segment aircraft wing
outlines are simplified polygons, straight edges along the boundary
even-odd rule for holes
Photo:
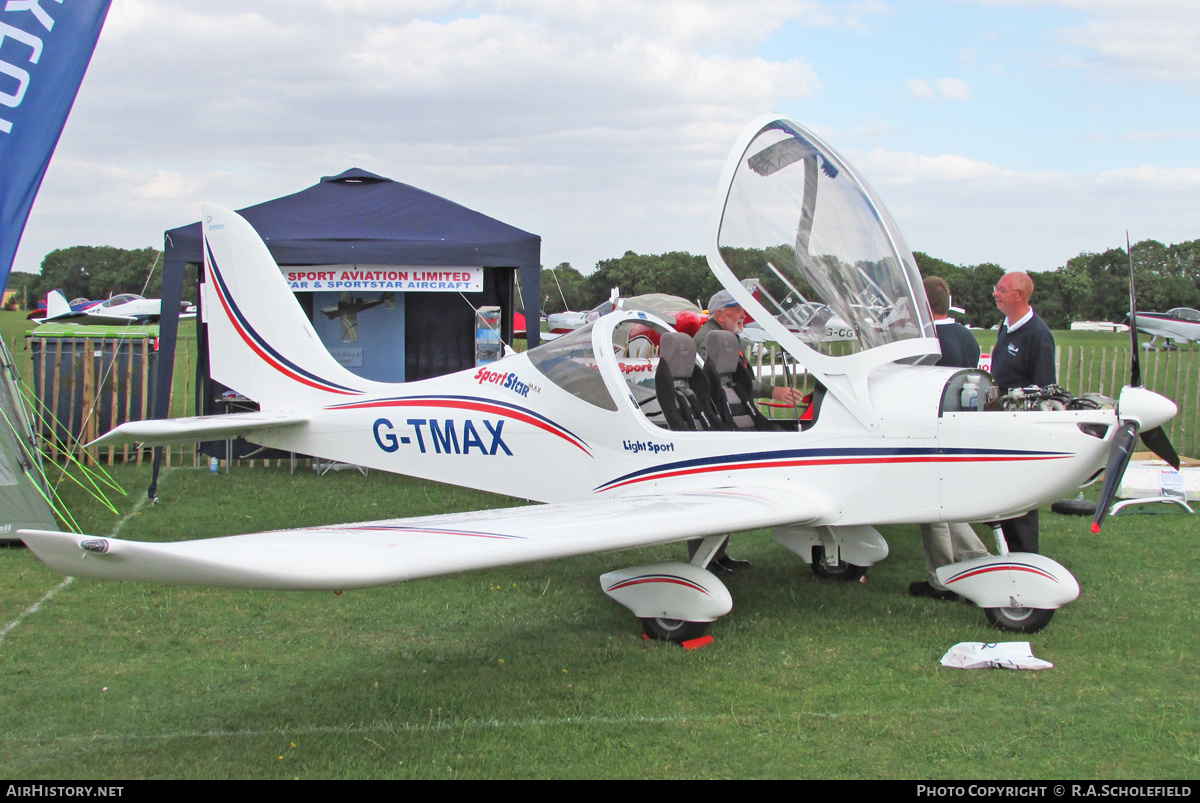
[[[62,573],[82,577],[260,589],[343,589],[375,586],[430,576],[670,542],[702,536],[812,520],[835,513],[836,505],[813,490],[811,498],[789,486],[787,490],[758,487],[725,487],[679,494],[596,499],[566,504],[539,505],[414,518],[308,528],[168,543],[137,542],[58,532],[23,530],[17,534],[41,560]]]
[[[88,446],[115,446],[144,444],[161,445],[238,438],[258,430],[274,430],[306,423],[310,418],[300,414],[277,411],[253,411],[240,413],[168,419],[155,419],[126,422],[92,442]]]

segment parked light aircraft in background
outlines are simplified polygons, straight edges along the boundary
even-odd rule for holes
[[[1190,308],[1181,307],[1171,309],[1164,313],[1137,311],[1136,330],[1153,336],[1145,348],[1156,348],[1156,342],[1160,337],[1171,341],[1167,346],[1185,344],[1192,341],[1200,341],[1200,311]]]
[[[47,294],[45,315],[39,323],[75,323],[93,325],[125,325],[157,322],[161,316],[161,299],[148,299],[133,293],[120,294],[99,302],[92,302],[78,309],[81,305],[69,303],[60,291],[54,290]],[[195,307],[185,303],[180,318],[195,317]]]
[[[690,339],[648,312],[614,312],[552,342],[477,369],[407,384],[377,383],[352,375],[328,355],[252,226],[230,210],[204,206],[204,307],[215,379],[260,403],[261,412],[124,424],[98,442],[170,443],[240,436],[267,446],[535,500],[532,506],[155,544],[32,530],[19,533],[40,558],[63,573],[87,577],[271,589],[348,589],[495,566],[702,538],[693,560],[622,568],[601,577],[602,590],[634,612],[652,637],[680,641],[695,637],[733,606],[728,590],[706,566],[730,533],[770,527],[776,540],[825,575],[852,574],[888,555],[876,524],[999,520],[1073,494],[1111,461],[1116,475],[1138,429],[1161,453],[1170,449],[1160,427],[1176,413],[1173,403],[1134,384],[1123,390],[1115,409],[1065,395],[1001,397],[996,411],[982,409],[992,379],[982,370],[934,367],[939,347],[916,263],[883,205],[849,164],[811,133],[784,118],[759,119],[738,139],[724,171],[708,263],[724,287],[818,384],[808,411],[794,420],[769,422],[740,400],[747,380],[733,344],[716,335],[701,366]],[[1068,569],[1043,555],[1016,553],[975,559],[941,569],[942,583],[980,605],[997,627],[1031,633],[1079,592]],[[855,329],[855,348],[842,357],[806,345],[790,328],[807,298],[820,301]],[[660,356],[631,362],[619,350],[634,326],[657,328]]]
[[[550,334],[557,336],[569,333],[614,311],[630,310],[652,312],[674,324],[677,330],[694,332],[706,321],[706,316],[701,308],[687,299],[662,293],[652,293],[626,297],[620,297],[619,288],[613,287],[610,298],[586,312],[567,311],[546,316]]]

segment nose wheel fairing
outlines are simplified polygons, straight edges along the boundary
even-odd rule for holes
[[[1063,566],[1050,558],[1037,554],[1017,552],[1006,555],[983,557],[944,566],[937,570],[938,581],[947,588],[986,609],[1057,609],[1077,599],[1081,590],[1075,577]]]

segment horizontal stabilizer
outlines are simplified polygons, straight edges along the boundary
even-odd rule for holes
[[[25,530],[17,533],[40,559],[64,574],[81,577],[263,589],[342,589],[377,586],[423,577],[670,542],[707,535],[807,521],[832,513],[826,507],[791,490],[728,487],[675,495],[596,499],[559,505],[538,505],[426,517],[309,528],[169,543],[136,542],[82,535]]]
[[[103,447],[143,444],[162,445],[229,439],[243,437],[256,431],[281,429],[306,423],[310,419],[302,414],[277,411],[255,411],[241,413],[169,419],[156,419],[128,422],[119,426],[87,445]]]

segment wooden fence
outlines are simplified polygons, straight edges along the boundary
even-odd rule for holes
[[[58,461],[70,454],[88,462],[120,462],[140,464],[152,458],[152,449],[129,446],[89,447],[85,446],[120,422],[153,416],[154,395],[152,362],[156,347],[154,336],[121,338],[97,337],[74,338],[69,336],[26,339],[31,364],[41,362],[30,374],[39,431],[46,456]],[[170,417],[196,416],[195,389],[196,345],[195,337],[182,337],[178,341],[169,403]],[[164,447],[164,465],[198,466],[206,459],[193,444]],[[235,461],[235,466],[291,465],[289,460],[246,459]],[[296,465],[312,465],[307,457]]]
[[[100,450],[82,447],[118,424],[147,417],[151,401],[154,354],[154,337],[29,337],[27,344],[31,353],[33,395],[39,434],[43,441],[45,454],[55,461],[71,453],[95,462]],[[125,446],[121,451],[122,460],[128,460],[135,450]],[[110,447],[107,456],[110,463],[114,460],[117,450]]]
[[[1164,427],[1178,453],[1191,456],[1200,453],[1198,426],[1200,422],[1200,350],[1188,349],[1141,352],[1139,359],[1143,386],[1173,400],[1180,409],[1174,419]],[[1059,385],[1078,396],[1086,392],[1095,392],[1115,398],[1130,378],[1130,348],[1068,346],[1056,348]]]

